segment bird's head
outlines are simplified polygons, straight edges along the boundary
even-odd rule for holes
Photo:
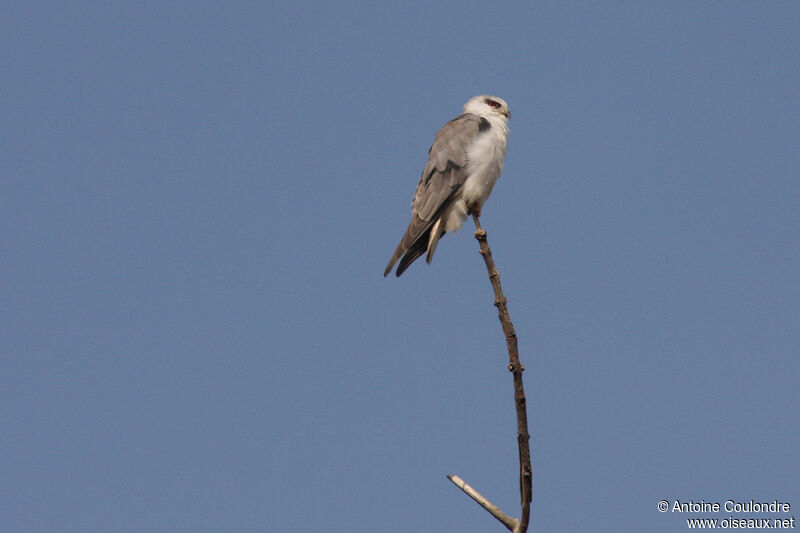
[[[484,117],[501,116],[506,119],[510,118],[510,113],[508,105],[503,99],[494,96],[486,95],[480,95],[472,98],[464,105],[463,112],[466,113],[476,114]]]

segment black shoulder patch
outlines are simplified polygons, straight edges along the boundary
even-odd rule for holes
[[[482,132],[488,131],[491,127],[490,123],[489,122],[486,118],[482,117],[480,119],[479,127],[479,131]]]

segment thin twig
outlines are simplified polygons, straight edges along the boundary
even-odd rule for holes
[[[519,521],[512,519],[515,523],[512,529],[513,533],[526,533],[530,518],[530,506],[532,490],[532,474],[529,435],[527,424],[526,400],[522,377],[524,366],[520,363],[517,344],[517,337],[507,309],[507,301],[502,291],[498,271],[493,260],[492,254],[486,238],[486,233],[481,226],[477,214],[471,213],[476,227],[475,236],[480,246],[480,253],[484,259],[495,296],[494,304],[498,310],[498,315],[506,340],[509,357],[508,369],[513,373],[514,394],[517,418],[517,434],[520,468],[519,473],[520,481],[521,517]],[[458,485],[463,490],[508,527],[508,523],[503,520],[475,496],[476,495],[502,515],[507,516],[470,487],[464,483],[475,495]],[[455,484],[454,476],[448,476]]]
[[[458,475],[447,475],[448,479],[461,489],[465,493],[506,526],[510,531],[514,532],[515,528],[519,527],[519,521],[516,519],[505,514],[495,505],[465,482]]]

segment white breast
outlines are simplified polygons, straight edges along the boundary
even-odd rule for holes
[[[468,151],[468,162],[466,168],[468,175],[462,189],[462,196],[468,204],[476,203],[481,206],[489,196],[495,183],[502,173],[507,143],[508,128],[504,120],[498,117],[488,117],[491,127],[488,131],[477,138],[476,142],[471,145]]]

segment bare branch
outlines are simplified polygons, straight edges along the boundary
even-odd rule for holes
[[[499,508],[470,486],[457,475],[447,475],[448,479],[461,489],[465,493],[506,526],[510,531],[514,532],[519,526],[519,521],[503,513]]]
[[[530,518],[530,505],[532,497],[532,473],[526,403],[522,377],[524,366],[520,363],[516,335],[507,307],[507,301],[502,291],[498,271],[495,265],[485,232],[482,228],[477,214],[473,212],[472,216],[476,227],[475,236],[480,246],[480,253],[484,259],[495,296],[494,304],[498,309],[498,315],[506,340],[509,357],[508,369],[513,373],[514,394],[517,418],[517,434],[520,469],[519,474],[520,480],[521,516],[520,520],[510,518],[456,476],[447,476],[460,488],[515,533],[526,533]],[[461,484],[457,483],[455,479],[459,480]],[[505,517],[508,521],[500,517]]]

